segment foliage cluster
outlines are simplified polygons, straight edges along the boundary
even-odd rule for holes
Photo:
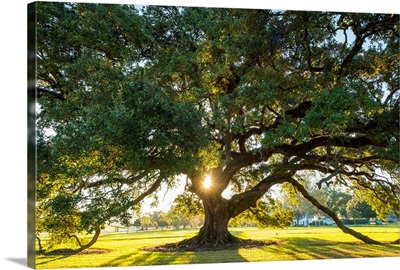
[[[145,6],[139,10],[134,6],[79,3],[41,3],[35,3],[37,14],[37,145],[37,232],[49,232],[56,240],[76,238],[75,234],[99,232],[101,227],[111,222],[125,223],[138,210],[143,199],[158,190],[163,183],[173,188],[181,174],[188,177],[187,193],[179,197],[177,203],[185,211],[205,211],[205,224],[198,240],[227,242],[235,240],[225,228],[230,220],[243,213],[255,216],[265,225],[284,226],[292,215],[269,193],[273,186],[288,183],[320,210],[332,217],[342,230],[368,242],[363,236],[345,228],[336,215],[312,194],[315,187],[334,186],[348,189],[371,205],[378,215],[399,210],[399,83],[399,16],[395,14],[372,14],[232,9],[162,6]],[[213,186],[205,190],[203,183],[206,174],[212,176]],[[221,197],[225,190],[233,191],[229,199]],[[214,223],[225,239],[217,239]]]

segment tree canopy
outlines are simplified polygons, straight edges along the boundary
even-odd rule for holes
[[[310,195],[304,183],[312,181],[318,187],[331,185],[354,190],[382,212],[399,210],[399,21],[399,16],[394,14],[380,14],[258,10],[163,6],[146,6],[139,10],[132,5],[116,5],[73,3],[43,3],[37,3],[37,97],[38,152],[37,207],[38,229],[67,240],[76,232],[98,232],[107,221],[127,219],[145,197],[154,192],[164,183],[173,188],[179,175],[187,175],[187,198],[197,197],[205,214],[205,223],[198,236],[191,243],[225,243],[236,239],[225,230],[229,220],[248,210],[262,221],[271,222],[287,217],[269,191],[275,185],[289,183],[317,208],[332,217],[343,230],[365,241],[371,240],[353,233],[341,224],[334,212]],[[205,189],[203,182],[207,175],[211,177],[211,186]],[[229,199],[221,196],[225,190],[231,191]]]

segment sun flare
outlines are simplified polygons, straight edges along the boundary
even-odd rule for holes
[[[203,186],[206,188],[210,188],[211,186],[211,176],[210,175],[206,176],[206,177],[204,181]]]

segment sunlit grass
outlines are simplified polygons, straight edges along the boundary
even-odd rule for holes
[[[284,229],[271,229],[259,230],[255,228],[230,228],[233,235],[246,239],[265,240],[272,240],[278,243],[258,248],[232,250],[197,252],[182,252],[176,253],[148,252],[141,250],[141,248],[175,242],[194,236],[199,230],[144,231],[124,233],[112,233],[102,234],[96,244],[83,254],[67,255],[37,255],[37,268],[66,268],[89,267],[128,266],[174,264],[211,263],[299,260],[348,258],[385,257],[400,257],[400,250],[399,245],[367,245],[349,235],[345,234],[339,229],[335,227],[312,227],[308,228],[293,227]],[[387,243],[400,238],[400,224],[390,226],[360,226],[355,229],[376,240]]]

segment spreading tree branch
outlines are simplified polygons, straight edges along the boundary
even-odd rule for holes
[[[52,89],[50,89],[42,87],[38,87],[36,88],[37,94],[38,99],[44,95],[50,95],[50,96],[60,100],[62,101],[66,101],[66,96],[64,92]]]
[[[398,32],[391,26],[398,23],[399,19],[399,15],[394,15],[396,16],[392,16],[385,20],[379,20],[374,22],[367,25],[362,29],[357,29],[356,25],[352,22],[351,26],[356,37],[354,45],[340,66],[340,67],[336,73],[337,76],[340,77],[343,75],[350,66],[352,61],[356,55],[360,52],[366,39],[370,36],[380,32],[389,30],[393,32],[398,37]]]
[[[242,193],[233,195],[229,201],[229,209],[231,217],[235,217],[244,211],[250,208],[255,206],[257,201],[270,189],[273,185],[285,182],[285,181],[293,176],[294,172],[288,171],[289,172],[284,172],[270,175],[265,178],[255,186],[251,189]]]

